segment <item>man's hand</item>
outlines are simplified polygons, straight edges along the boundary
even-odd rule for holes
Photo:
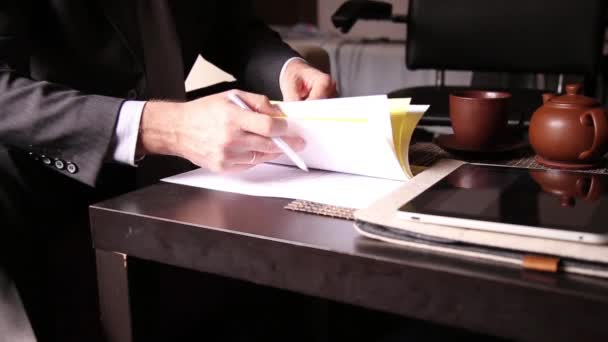
[[[324,73],[300,60],[294,60],[288,64],[280,80],[280,86],[284,101],[310,100],[315,99],[329,98],[337,96],[336,84],[329,74]]]
[[[281,136],[296,152],[304,147],[304,141],[297,137],[285,137],[287,122],[278,116],[282,115],[279,110],[270,104],[267,97],[235,90],[236,94],[256,112],[241,109],[230,101],[225,93],[212,95],[186,103],[148,102],[145,106],[140,125],[140,132],[138,142],[139,153],[174,155],[185,158],[197,165],[215,172],[237,171],[246,169],[258,164],[280,157],[281,151],[269,138]]]

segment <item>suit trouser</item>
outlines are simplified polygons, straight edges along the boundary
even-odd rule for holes
[[[24,244],[30,231],[28,219],[23,214],[26,210],[25,190],[22,186],[22,179],[17,176],[18,168],[13,162],[8,150],[3,147],[0,151],[0,213],[0,341],[31,341],[35,339],[30,320],[23,306],[22,297],[15,285],[14,278],[25,279],[27,275],[26,269],[30,267],[30,263],[34,254],[30,252],[28,246],[35,250],[35,244]],[[38,316],[37,309],[33,309],[29,314]],[[35,270],[31,269],[33,276],[40,274]],[[31,300],[28,296],[27,300]]]
[[[133,169],[118,166],[110,167],[100,181],[100,191],[84,185],[30,158],[23,152],[0,147],[0,270],[4,270],[2,277],[13,280],[30,322],[40,342],[53,341],[101,341],[102,337],[99,327],[95,262],[89,228],[88,205],[132,189],[134,182]],[[10,315],[15,305],[4,302],[0,305],[0,318],[23,315],[18,309]],[[0,300],[17,297],[0,295]],[[13,340],[0,336],[0,342]],[[5,320],[2,324],[12,324]]]
[[[0,269],[0,341],[31,342],[36,340],[28,318],[17,290],[11,279]]]

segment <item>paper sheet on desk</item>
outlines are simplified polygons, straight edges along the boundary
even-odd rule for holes
[[[163,181],[214,190],[245,194],[247,195],[298,199],[355,209],[360,209],[368,206],[378,199],[384,196],[401,186],[404,182],[391,180],[333,172],[313,170],[306,172],[291,166],[268,164],[261,164],[243,172],[227,175],[215,174],[203,169],[195,170],[163,179]]]

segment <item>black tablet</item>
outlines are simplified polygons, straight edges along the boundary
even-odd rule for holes
[[[608,175],[588,172],[518,168],[477,164],[464,164],[398,209],[398,218],[418,222],[548,238],[600,244],[608,243]]]

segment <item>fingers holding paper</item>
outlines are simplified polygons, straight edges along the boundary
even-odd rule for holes
[[[297,152],[304,147],[304,141],[297,137],[287,137],[287,123],[278,109],[270,103],[265,96],[233,90],[252,110],[243,109],[228,100],[226,93],[216,94],[185,103],[149,102],[145,106],[140,125],[140,133],[138,141],[139,152],[143,154],[163,154],[176,155],[187,159],[199,166],[217,172],[228,172],[242,170],[275,159],[281,155],[281,149],[274,144],[271,138],[280,137]]]
[[[338,93],[336,83],[329,74],[323,72],[311,66],[307,63],[301,60],[294,60],[287,63],[284,74],[280,80],[280,85],[284,100],[289,101],[312,100],[337,97]]]

